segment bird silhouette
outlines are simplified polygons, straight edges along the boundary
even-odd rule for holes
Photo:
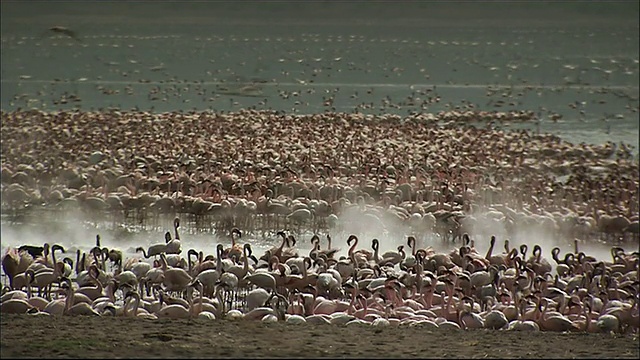
[[[73,31],[65,27],[61,26],[54,26],[49,28],[49,31],[54,33],[66,35],[70,37],[79,42],[83,42],[78,37],[75,31]]]

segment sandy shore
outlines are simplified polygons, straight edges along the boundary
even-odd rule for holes
[[[418,327],[392,327],[313,325],[294,325],[283,323],[265,323],[249,321],[237,321],[171,320],[149,321],[134,319],[94,317],[52,317],[3,314],[1,318],[2,333],[0,355],[4,358],[54,358],[81,357],[96,358],[227,357],[254,358],[258,357],[371,358],[613,358],[636,358],[640,355],[637,335],[625,335],[537,332],[532,333],[482,330],[474,331],[430,330]]]

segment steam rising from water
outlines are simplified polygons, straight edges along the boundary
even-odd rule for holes
[[[139,246],[146,248],[153,244],[164,242],[164,233],[169,231],[173,234],[173,217],[160,218],[156,227],[149,227],[116,225],[112,220],[104,219],[97,221],[79,210],[63,212],[29,215],[20,223],[12,223],[3,218],[1,229],[2,254],[10,247],[17,247],[25,244],[42,246],[45,242],[62,245],[67,251],[65,255],[75,260],[76,249],[88,251],[95,246],[97,233],[101,235],[101,246],[121,249],[126,257],[135,256],[135,248]],[[412,235],[416,237],[419,249],[431,246],[436,252],[448,252],[461,246],[461,242],[444,241],[435,233],[418,231],[388,212],[378,212],[352,207],[342,212],[333,228],[328,231],[332,238],[332,247],[341,249],[337,256],[346,256],[348,251],[346,240],[349,235],[354,234],[359,238],[357,249],[371,249],[371,240],[376,237],[380,242],[380,254],[390,250],[396,251],[399,245],[404,245],[407,255],[411,251],[407,244],[407,236]],[[544,257],[554,266],[550,251],[557,245],[561,250],[560,258],[566,252],[573,251],[573,239],[564,239],[553,233],[537,227],[519,227],[510,241],[511,249],[525,243],[529,246],[528,258],[535,243],[542,247]],[[228,247],[231,243],[230,235],[197,232],[183,214],[179,230],[182,246],[182,256],[191,248],[213,255],[218,242]],[[495,234],[497,239],[493,254],[502,253],[507,232],[504,225],[479,214],[474,214],[477,221],[468,231],[477,251],[484,255],[488,249],[490,236]],[[280,244],[281,239],[271,232],[264,237],[259,234],[252,235],[242,229],[244,234],[239,243],[250,243],[255,255],[262,255],[267,249]],[[609,260],[611,245],[600,242],[591,241],[579,243],[579,250],[598,259]],[[311,248],[311,230],[296,236],[296,247],[301,256],[307,256]],[[628,252],[637,251],[637,244],[628,243],[621,246]],[[322,249],[327,247],[326,233],[320,232]]]
[[[334,244],[340,244],[340,239],[345,239],[350,234],[356,234],[360,240],[357,248],[370,248],[371,240],[376,237],[380,242],[380,253],[390,250],[395,250],[400,245],[404,245],[408,255],[411,251],[407,245],[407,236],[412,235],[416,237],[418,248],[432,247],[436,252],[449,252],[462,246],[460,241],[453,242],[443,240],[439,235],[432,232],[417,232],[405,222],[400,222],[395,216],[385,213],[378,217],[371,216],[371,212],[361,211],[355,208],[351,208],[339,217],[338,227],[342,228],[342,238],[333,236]],[[531,254],[532,248],[536,243],[542,247],[542,257],[547,259],[555,270],[555,264],[551,256],[551,249],[556,246],[560,248],[560,258],[566,252],[574,252],[574,240],[563,238],[553,231],[535,226],[522,226],[515,229],[513,238],[508,236],[504,223],[497,222],[488,218],[481,213],[475,213],[476,223],[467,232],[475,243],[476,250],[483,255],[487,252],[491,235],[496,235],[496,242],[492,254],[498,254],[504,252],[504,240],[508,238],[510,242],[510,248],[518,247],[522,244],[528,245],[527,259]],[[612,245],[597,241],[583,242],[579,241],[579,250],[598,259],[611,261],[610,249]],[[637,251],[637,246],[626,243],[621,246],[627,252]],[[347,250],[345,243],[341,249]]]

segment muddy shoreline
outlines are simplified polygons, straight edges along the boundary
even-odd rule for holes
[[[393,327],[383,328],[368,326],[300,325],[246,321],[163,320],[151,321],[136,319],[93,317],[56,317],[1,314],[1,358],[136,358],[187,357],[292,358],[296,357],[331,358],[343,357],[356,358],[613,358],[636,358],[640,356],[638,335],[589,334],[585,333],[520,332],[480,330],[455,331],[442,329],[434,330],[417,327]]]

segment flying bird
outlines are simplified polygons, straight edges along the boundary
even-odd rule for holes
[[[49,28],[49,31],[60,34],[66,35],[74,39],[79,42],[83,42],[77,36],[75,31],[73,31],[65,27],[61,26],[54,26]]]

